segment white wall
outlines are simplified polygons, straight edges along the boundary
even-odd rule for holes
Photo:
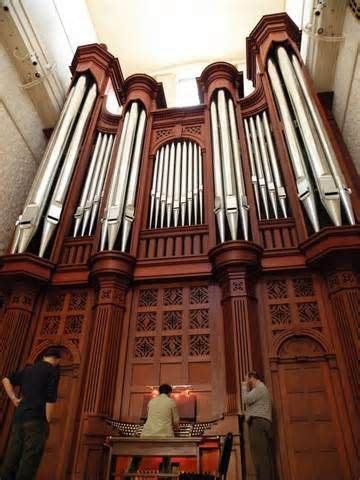
[[[345,39],[340,48],[335,74],[334,89],[334,97],[333,112],[338,125],[343,135],[343,137],[357,168],[360,174],[360,68],[360,29],[359,22],[354,16],[349,7],[346,12],[343,33]]]
[[[43,151],[45,147],[45,138],[42,130],[43,126],[34,106],[29,97],[20,86],[21,81],[3,46],[0,43],[0,184],[0,254],[5,253],[13,232],[15,222],[22,209]]]

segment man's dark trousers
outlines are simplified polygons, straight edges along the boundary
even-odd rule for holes
[[[49,432],[49,425],[46,421],[37,419],[23,422],[21,421],[13,423],[12,429],[9,440],[7,449],[2,466],[0,470],[0,476],[1,480],[8,480],[12,479],[21,480],[31,480],[35,479],[36,473],[40,463],[44,448]]]
[[[272,425],[270,421],[264,418],[256,417],[251,417],[249,420],[249,431],[250,447],[253,461],[256,471],[256,476],[257,480],[275,480],[273,456],[272,444],[273,440],[272,435]]]

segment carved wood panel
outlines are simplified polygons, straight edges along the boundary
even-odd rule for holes
[[[285,434],[285,438],[280,438],[279,442],[286,446],[289,460],[290,474],[287,478],[298,480],[306,478],[335,480],[349,478],[344,463],[345,455],[336,405],[331,386],[329,382],[328,368],[325,362],[321,361],[314,363],[296,361],[288,363],[279,366],[279,383],[281,398],[275,398],[275,404],[280,411],[278,416],[284,423],[282,430]],[[322,347],[307,336],[300,339],[290,339],[283,347],[282,355],[291,357],[298,356],[303,357],[309,355],[318,354]]]
[[[192,385],[198,396],[198,415],[203,418],[211,418],[213,405],[220,402],[210,393],[214,386],[214,367],[219,361],[219,344],[222,327],[220,321],[218,298],[219,292],[218,287],[203,283],[182,283],[184,284],[139,286],[134,292],[132,308],[130,314],[130,328],[126,366],[125,389],[122,413],[124,417],[140,418],[143,397],[151,388],[165,382],[175,385]],[[203,398],[208,398],[208,402],[200,402],[200,391]]]

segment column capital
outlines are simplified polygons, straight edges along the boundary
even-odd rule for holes
[[[34,287],[39,287],[50,282],[52,274],[55,268],[54,264],[48,260],[39,257],[30,253],[24,253],[20,254],[16,254],[6,255],[0,258],[0,284],[6,289],[10,286],[9,282],[13,283],[17,281],[29,283]]]
[[[235,278],[236,274],[243,272],[245,273],[250,271],[253,272],[260,269],[260,259],[263,249],[258,245],[252,242],[244,241],[230,241],[218,245],[209,251],[209,255],[213,268],[214,275],[221,281],[222,278],[231,276]]]
[[[133,273],[136,261],[136,259],[127,253],[115,251],[102,251],[92,256],[89,261],[90,272],[89,274],[90,278],[100,285],[110,282],[122,283],[128,285],[133,278]]]

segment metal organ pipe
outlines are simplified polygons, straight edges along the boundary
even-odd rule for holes
[[[214,206],[214,210],[217,221],[221,243],[225,242],[225,227],[224,204],[224,197],[222,175],[220,151],[219,138],[219,131],[216,105],[214,99],[211,103],[211,122],[212,138],[213,156],[214,178],[214,187],[215,191]]]
[[[237,239],[238,217],[238,208],[236,192],[236,188],[234,170],[234,165],[232,155],[228,114],[224,90],[218,90],[217,105],[219,123],[221,150],[221,157],[222,171],[224,190],[224,195],[226,216],[230,230],[232,240]]]
[[[155,203],[155,228],[157,228],[159,211],[160,205],[161,189],[163,172],[164,160],[164,152],[165,150],[163,146],[160,151],[160,156],[158,173],[157,177]]]
[[[93,174],[97,160],[100,147],[102,139],[102,134],[98,133],[96,142],[93,153],[91,159],[84,187],[81,196],[80,201],[74,216],[75,217],[74,232],[73,236],[76,237],[83,218],[84,210],[88,194],[93,177]]]
[[[24,209],[17,222],[14,241],[12,247],[12,253],[16,252],[21,253],[26,250],[32,238],[38,229],[42,214],[46,204],[60,161],[86,91],[86,76],[80,76],[70,91],[57,124],[47,147],[40,165],[27,198]]]
[[[180,199],[181,221],[181,225],[184,226],[185,224],[186,207],[187,193],[186,180],[187,182],[187,155],[188,153],[187,146],[186,142],[183,142],[182,147],[182,152],[181,175],[181,192]]]
[[[91,208],[90,206],[91,212],[90,223],[88,233],[91,236],[97,215],[98,210],[101,197],[102,197],[104,184],[108,169],[113,148],[114,140],[114,135],[109,135],[105,153],[104,158],[102,162],[100,172],[96,184],[95,192],[92,203]],[[97,177],[94,175],[95,181]]]
[[[295,54],[292,54],[292,62],[296,76],[304,96],[318,135],[326,157],[330,169],[339,192],[341,201],[350,224],[355,224],[355,218],[350,198],[351,190],[345,185],[345,181],[339,165],[330,139],[326,131],[322,118],[312,97],[300,64]]]
[[[135,100],[131,105],[130,110],[126,114],[120,139],[119,148],[116,157],[114,174],[112,180],[102,223],[102,231],[100,249],[104,250],[106,242],[109,250],[113,250],[121,226],[123,226],[121,242],[121,248],[123,251],[126,247],[128,237],[134,216],[136,189],[140,163],[142,147],[142,143],[145,129],[146,117],[146,113]]]
[[[135,201],[140,165],[143,140],[146,123],[146,115],[145,110],[142,110],[139,117],[135,142],[134,150],[131,163],[131,171],[129,179],[126,199],[125,204],[125,210],[123,220],[123,226],[121,244],[121,251],[125,251],[132,224],[135,217]]]
[[[336,186],[325,156],[313,122],[309,112],[299,84],[296,77],[294,69],[285,48],[278,47],[276,53],[278,64],[290,99],[300,132],[314,176],[321,202],[325,208],[334,224],[340,227],[341,223],[341,218],[339,192]]]
[[[158,167],[155,160],[152,182],[152,189],[150,195],[150,203],[153,198],[154,184],[158,185],[159,199],[161,198],[161,208],[155,208],[155,219],[150,212],[149,228],[177,227],[179,224],[179,217],[182,226],[193,224],[193,219],[197,225],[199,218],[202,223],[203,216],[202,207],[203,203],[202,196],[203,187],[202,182],[202,164],[200,147],[194,142],[188,141],[173,141],[164,146],[160,147],[156,154],[156,159],[159,158]],[[166,214],[166,226],[165,223],[165,212]]]
[[[297,189],[299,198],[303,204],[309,219],[315,231],[319,231],[319,222],[316,207],[314,194],[305,162],[292,119],[283,88],[281,84],[280,78],[273,60],[269,58],[267,66],[271,84],[279,110],[285,134],[285,137],[297,184]]]
[[[159,151],[157,151],[155,160],[154,171],[152,182],[151,194],[150,213],[149,228],[153,227],[152,226],[152,222],[154,211],[155,200],[156,188],[157,179],[159,162]]]
[[[52,196],[44,222],[43,231],[40,244],[39,255],[42,258],[52,235],[60,219],[61,214],[67,191],[69,187],[72,175],[83,137],[86,125],[96,99],[97,93],[97,87],[94,82],[87,94],[69,146]]]
[[[182,151],[181,142],[178,142],[176,146],[176,162],[175,167],[174,190],[174,201],[173,205],[174,225],[176,228],[178,225],[179,216],[180,210],[180,197],[181,177],[181,173]]]
[[[261,212],[259,194],[259,190],[257,174],[255,164],[253,150],[251,142],[250,130],[249,129],[248,120],[244,118],[245,132],[249,155],[252,182],[254,190],[256,203],[258,214],[259,219],[261,219]]]
[[[199,183],[199,199],[200,219],[200,223],[202,224],[204,223],[203,212],[203,171],[202,154],[200,146],[198,146],[198,163]]]
[[[234,106],[231,98],[229,98],[228,103],[230,126],[232,148],[234,157],[234,164],[236,183],[237,190],[238,206],[240,213],[241,217],[241,221],[245,240],[249,240],[248,229],[248,211],[249,209],[246,194],[243,175],[242,169],[238,135],[237,130]]]
[[[174,192],[174,181],[175,159],[175,146],[172,142],[170,149],[169,169],[168,182],[167,190],[166,209],[166,217],[167,221],[166,223],[167,227],[170,227],[171,221],[171,215],[173,202]]]
[[[283,186],[277,159],[275,152],[274,146],[269,124],[267,117],[266,111],[264,111],[262,115],[262,120],[264,128],[270,159],[277,195],[284,218],[287,218],[286,197],[286,192],[284,186]]]
[[[161,207],[160,214],[160,227],[163,228],[164,224],[167,195],[168,178],[169,164],[169,145],[166,145],[165,149],[164,158],[164,169],[163,173],[161,189],[160,206]]]
[[[253,150],[258,178],[259,185],[260,187],[260,191],[266,216],[267,220],[270,218],[269,211],[266,188],[265,178],[263,169],[258,141],[256,132],[255,123],[253,117],[250,117],[249,121]]]

